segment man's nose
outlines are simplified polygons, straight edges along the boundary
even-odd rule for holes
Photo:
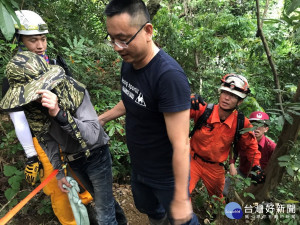
[[[124,48],[119,47],[118,45],[114,44],[114,51],[119,52],[123,50]]]
[[[43,48],[43,44],[42,41],[37,41],[37,48]]]

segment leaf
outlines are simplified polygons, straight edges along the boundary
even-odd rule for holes
[[[250,196],[252,199],[255,199],[255,196],[251,193],[244,193],[244,197]]]
[[[18,200],[16,199],[12,199],[9,204],[10,209],[11,208],[17,205],[18,204]]]
[[[291,176],[293,177],[294,176],[294,172],[292,168],[288,167],[287,169],[287,173]]]
[[[281,167],[285,167],[289,165],[289,163],[287,162],[279,162],[279,166]]]
[[[19,9],[19,7],[17,3],[13,0],[10,0],[10,2],[15,8]]]
[[[253,131],[257,128],[255,127],[251,127],[249,128],[245,128],[241,129],[240,134],[243,134],[248,132]]]
[[[300,112],[299,112],[292,110],[288,109],[287,111],[295,115],[300,116]]]
[[[13,38],[15,31],[14,24],[10,14],[9,13],[2,3],[1,1],[0,3],[0,28],[2,33],[6,40],[10,40]]]
[[[292,126],[293,123],[293,119],[290,115],[285,113],[284,116],[283,114],[285,121],[286,119],[288,123],[289,122]]]
[[[290,199],[284,202],[287,204],[296,204],[300,203],[300,202],[295,200]]]
[[[251,180],[249,179],[245,179],[245,184],[248,186],[252,185],[251,184]]]
[[[287,10],[286,9],[287,14],[290,14],[291,13],[300,6],[300,1],[298,0],[292,0],[292,1],[289,6]]]
[[[4,165],[4,175],[8,177],[10,177],[15,174],[15,173],[17,170],[17,168],[13,166]]]
[[[4,194],[7,200],[11,200],[13,197],[18,191],[11,188],[8,188],[5,192]]]
[[[13,5],[16,9],[20,9],[19,8],[18,4],[14,1],[12,0],[8,1],[6,0],[2,0],[2,2],[9,13],[17,23],[20,28],[21,25],[19,19],[16,14],[14,9],[12,7]]]
[[[285,224],[287,223],[290,222],[290,218],[286,218],[286,219],[281,222]],[[289,224],[290,224],[291,223],[289,223]]]
[[[110,137],[114,135],[115,129],[115,127],[112,127],[109,131],[109,135]]]
[[[277,159],[280,161],[288,161],[292,158],[288,155],[285,155],[280,157]]]
[[[9,177],[8,182],[14,190],[20,190],[20,183],[22,179],[18,176],[14,176],[10,178]]]

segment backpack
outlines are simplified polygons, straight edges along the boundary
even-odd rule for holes
[[[57,65],[61,66],[64,70],[66,75],[71,76],[69,77],[73,77],[73,76],[67,64],[63,58],[61,56],[57,55],[57,59],[51,59],[49,60],[49,64],[53,65]]]
[[[237,123],[236,130],[234,138],[233,147],[234,159],[236,160],[238,156],[237,144],[239,140],[241,135],[240,132],[244,127],[245,116],[244,116],[242,112],[238,111]],[[206,108],[203,114],[200,116],[195,124],[194,128],[192,130],[189,135],[189,136],[191,139],[197,129],[201,129],[202,125],[206,123],[207,120],[213,111],[214,105],[213,103],[209,103]]]

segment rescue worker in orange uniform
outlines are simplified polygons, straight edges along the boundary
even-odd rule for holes
[[[206,121],[200,128],[196,130],[190,141],[191,149],[191,156],[189,192],[191,193],[201,178],[210,196],[215,195],[220,198],[223,198],[223,191],[225,180],[225,174],[224,163],[227,159],[229,155],[231,146],[234,140],[236,130],[238,113],[237,108],[243,101],[249,92],[250,92],[248,83],[246,78],[240,75],[234,74],[226,74],[221,80],[221,86],[219,89],[220,94],[219,99],[219,104],[215,105],[211,114]],[[261,171],[259,162],[261,155],[258,149],[257,142],[253,132],[248,132],[241,135],[238,142],[238,149],[246,154],[248,160],[253,162],[253,171],[255,171],[258,177]],[[204,112],[207,104],[203,105],[197,102],[196,104],[192,104],[190,112],[190,116],[196,123],[198,119]],[[245,118],[244,123],[244,127],[247,128],[251,127],[249,120]],[[229,164],[230,170],[235,169],[233,159]]]

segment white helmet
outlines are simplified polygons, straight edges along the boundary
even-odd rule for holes
[[[219,90],[222,90],[227,91],[236,95],[243,99],[246,98],[247,94],[251,93],[250,92],[250,91],[247,79],[244,76],[231,73],[224,76],[221,80],[221,86]]]
[[[18,24],[14,19],[14,24],[18,34],[25,35],[32,35],[47,34],[48,32],[48,27],[47,25],[41,17],[36,13],[32,11],[26,10],[21,10],[15,12],[17,16],[20,21],[21,26],[20,28]]]

